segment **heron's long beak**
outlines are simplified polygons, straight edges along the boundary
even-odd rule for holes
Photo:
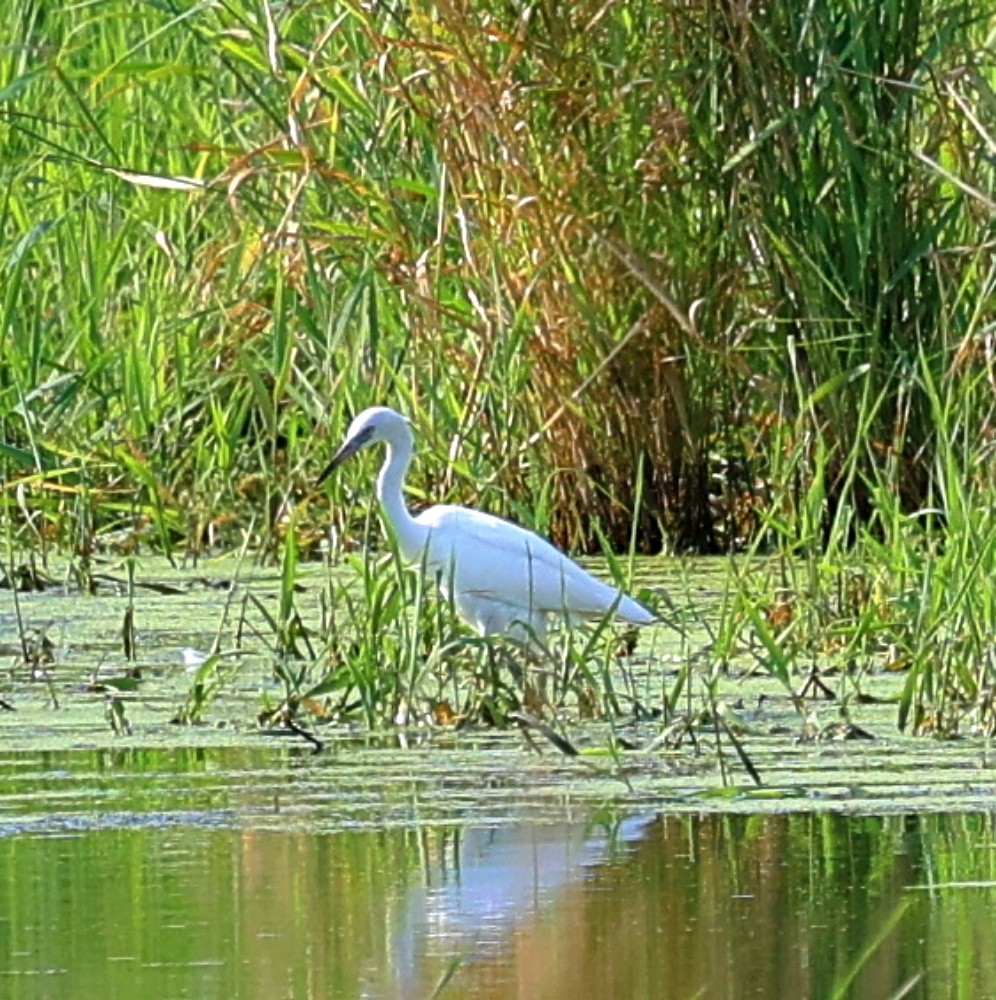
[[[320,487],[325,480],[343,463],[363,447],[369,440],[369,432],[359,434],[344,442],[329,464],[320,475],[315,484],[316,488]]]
[[[315,486],[320,487],[325,480],[344,462],[355,453],[359,448],[359,444],[354,441],[346,441],[317,479]]]

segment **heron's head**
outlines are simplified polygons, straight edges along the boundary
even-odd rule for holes
[[[345,440],[336,454],[318,479],[316,485],[320,485],[335,469],[353,455],[364,448],[380,441],[397,441],[401,435],[410,436],[409,421],[403,416],[390,408],[378,406],[368,408],[357,415],[350,425]]]

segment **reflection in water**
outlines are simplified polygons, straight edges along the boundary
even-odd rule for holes
[[[996,996],[996,824],[993,816],[854,817],[800,815],[775,817],[671,817],[632,819],[589,827],[575,824],[317,833],[219,829],[208,825],[13,832],[0,837],[0,997],[184,997],[427,997],[455,958],[463,960],[441,996],[491,998],[715,997],[822,998],[852,979],[848,997],[885,998],[916,981],[910,995],[933,998]],[[877,938],[903,905],[907,905],[893,932]]]
[[[424,883],[409,890],[391,933],[393,947],[390,964],[395,976],[395,995],[422,996],[422,963],[459,957],[462,963],[500,962],[511,935],[527,921],[539,919],[571,885],[584,881],[598,865],[618,856],[627,843],[637,837],[648,821],[636,817],[614,824],[610,838],[603,829],[590,830],[580,824],[507,826],[490,829],[470,829],[458,832],[436,863],[425,868],[428,877]]]

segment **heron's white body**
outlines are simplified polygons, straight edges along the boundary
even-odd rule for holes
[[[412,457],[413,439],[407,420],[389,408],[376,407],[363,411],[352,423],[345,442],[329,469],[359,449],[380,439],[387,444],[386,456],[377,481],[377,495],[405,560],[423,566],[429,576],[437,578],[443,595],[452,602],[461,618],[483,635],[524,632],[526,639],[544,641],[549,620],[557,619],[569,625],[585,619],[600,618],[611,612],[623,622],[643,625],[656,620],[641,604],[593,576],[539,535],[509,521],[473,509],[439,504],[412,518],[403,499],[403,482]]]
[[[453,602],[460,617],[483,635],[527,629],[542,641],[550,618],[573,624],[587,618],[599,618],[611,610],[623,621],[647,625],[654,618],[640,605],[590,574],[538,535],[508,521],[471,509],[439,504],[414,518],[414,524],[429,531],[425,545],[405,557],[423,561],[429,571],[438,578],[441,591]]]

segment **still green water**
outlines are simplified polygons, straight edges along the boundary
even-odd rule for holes
[[[311,796],[308,789],[346,764],[325,761],[316,775],[312,760],[282,748],[254,751],[218,750],[9,753],[0,755],[0,997],[8,999],[123,997],[428,998],[449,970],[453,975],[438,995],[453,998],[830,997],[838,986],[849,997],[996,998],[996,815],[669,815],[548,805],[544,822],[508,809],[501,818],[464,823],[396,813],[392,822],[372,795],[367,809],[338,810],[335,796]]]

